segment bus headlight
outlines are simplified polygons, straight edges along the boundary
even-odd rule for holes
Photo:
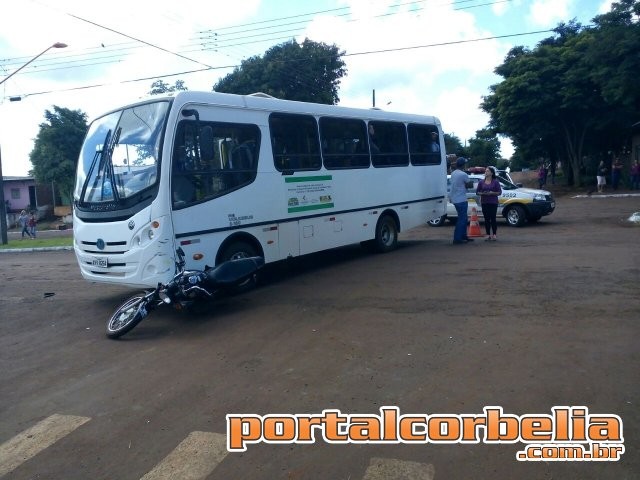
[[[151,229],[149,229],[148,232],[148,236],[149,240],[152,240],[154,238],[155,234],[153,230]]]

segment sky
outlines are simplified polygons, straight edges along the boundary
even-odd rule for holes
[[[30,170],[29,156],[46,110],[53,111],[53,105],[85,112],[90,120],[109,110],[146,97],[154,80],[160,79],[170,84],[181,79],[189,90],[211,91],[214,84],[247,58],[262,54],[274,45],[293,39],[300,42],[306,38],[338,47],[344,52],[347,72],[339,87],[340,106],[372,108],[375,90],[375,106],[386,110],[438,116],[445,132],[457,136],[463,143],[488,124],[489,117],[479,107],[490,86],[502,80],[493,72],[514,45],[532,48],[560,23],[574,19],[587,26],[596,15],[610,11],[611,0],[311,0],[303,3],[298,0],[179,0],[112,0],[106,4],[81,0],[24,0],[12,3],[10,13],[0,16],[0,111],[0,151],[4,176],[27,176]],[[507,138],[502,143],[502,155],[508,158],[514,150]],[[57,43],[67,44],[66,48],[48,48]]]

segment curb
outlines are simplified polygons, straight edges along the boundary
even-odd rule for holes
[[[625,193],[613,194],[615,193],[607,194],[605,193],[601,194],[594,192],[591,194],[581,194],[570,197],[573,198],[623,198],[636,197],[640,197],[640,193]]]
[[[69,251],[73,250],[73,246],[61,246],[59,247],[42,247],[24,248],[4,249],[0,249],[0,254],[9,253],[22,253],[35,252],[58,251]]]

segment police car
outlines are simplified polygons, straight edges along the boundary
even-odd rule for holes
[[[549,191],[526,188],[517,185],[499,175],[498,179],[501,185],[502,193],[499,197],[499,204],[497,214],[498,218],[501,216],[505,218],[508,224],[515,227],[521,227],[527,222],[534,223],[538,221],[544,216],[550,215],[555,210],[555,200]],[[478,217],[482,220],[482,212],[476,190],[477,184],[485,178],[483,174],[469,174],[470,179],[473,183],[473,187],[467,190],[469,209],[468,213],[471,217],[471,209],[476,208]],[[442,226],[448,220],[455,224],[457,214],[454,205],[448,201],[447,205],[446,214],[441,217],[427,222],[432,226]],[[447,190],[450,191],[450,176],[447,176]]]

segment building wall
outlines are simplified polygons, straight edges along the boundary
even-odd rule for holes
[[[19,211],[23,209],[28,209],[30,205],[29,188],[35,186],[35,183],[33,179],[16,180],[12,180],[5,177],[3,181],[5,203],[7,201],[8,211],[12,212]]]

